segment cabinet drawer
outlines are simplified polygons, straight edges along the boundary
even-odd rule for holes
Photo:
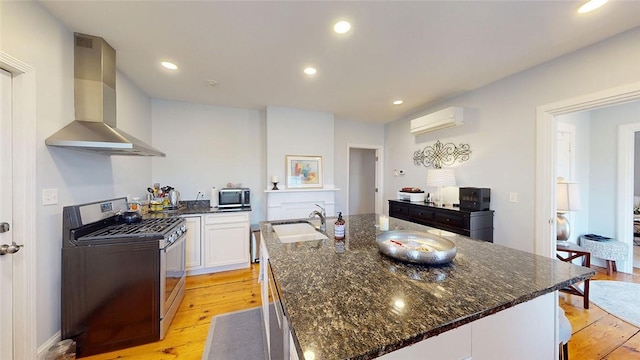
[[[389,208],[389,215],[393,217],[404,219],[408,219],[409,217],[409,207],[408,205],[391,202],[390,201]]]
[[[427,208],[419,206],[415,206],[408,209],[409,217],[417,221],[424,222],[429,222],[433,221],[434,215],[434,211],[431,210]]]
[[[435,222],[445,225],[456,227],[463,229],[468,229],[468,225],[465,217],[463,214],[447,213],[435,213]]]
[[[213,214],[205,215],[205,224],[221,224],[243,222],[248,222],[249,218],[247,212],[243,212],[239,213],[229,213]]]

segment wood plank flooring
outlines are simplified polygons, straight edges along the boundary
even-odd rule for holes
[[[640,329],[613,316],[591,303],[588,310],[583,308],[583,297],[561,293],[559,303],[564,310],[572,326],[573,334],[569,342],[569,360],[605,360],[640,359]],[[634,274],[614,273],[609,277],[606,273],[606,269],[592,266],[596,273],[592,280],[613,280],[640,283],[640,269],[634,268]]]
[[[185,297],[164,339],[160,341],[121,350],[82,358],[93,360],[121,359],[140,360],[167,360],[171,359],[190,360],[200,360],[203,352],[212,317],[220,314],[261,306],[260,287],[258,281],[259,265],[253,263],[250,268],[213,274],[200,275],[187,277]]]
[[[201,359],[210,323],[212,317],[219,314],[260,306],[260,289],[258,281],[259,265],[254,264],[248,269],[188,277],[186,295],[177,314],[172,323],[164,340],[157,342],[84,358],[92,360],[120,359],[141,360],[167,360],[171,359],[192,360]],[[640,329],[610,315],[591,303],[590,310],[585,310],[582,305],[582,297],[560,293],[560,304],[565,311],[573,327],[573,335],[569,343],[570,360],[603,360],[640,359]],[[633,275],[617,273],[607,277],[605,269],[593,267],[597,272],[595,280],[616,280],[640,283],[640,272],[637,268]]]

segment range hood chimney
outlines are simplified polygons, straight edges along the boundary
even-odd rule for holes
[[[108,155],[167,156],[164,153],[119,129],[116,126],[116,52],[103,38],[83,34],[75,33],[74,60],[75,120],[45,140],[46,145],[93,152]]]

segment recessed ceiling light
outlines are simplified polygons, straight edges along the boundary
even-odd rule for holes
[[[317,70],[315,68],[311,67],[308,67],[304,69],[304,73],[308,75],[313,75],[317,73]]]
[[[164,62],[161,62],[161,65],[166,68],[172,70],[177,70],[178,68],[179,67],[175,64],[171,62],[166,61],[162,61]]]
[[[334,26],[334,28],[333,28],[336,33],[341,34],[347,33],[350,29],[351,26],[349,22],[345,21],[338,21]]]
[[[403,104],[403,100],[394,100],[392,103],[395,105],[399,105]]]
[[[605,4],[609,0],[589,0],[578,9],[578,13],[587,13],[597,9]]]

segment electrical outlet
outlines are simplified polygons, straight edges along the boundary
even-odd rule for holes
[[[518,201],[518,197],[516,192],[510,192],[509,195],[509,201],[513,203],[517,203]]]
[[[54,205],[58,203],[58,191],[57,187],[52,189],[43,189],[42,196],[42,205]]]

